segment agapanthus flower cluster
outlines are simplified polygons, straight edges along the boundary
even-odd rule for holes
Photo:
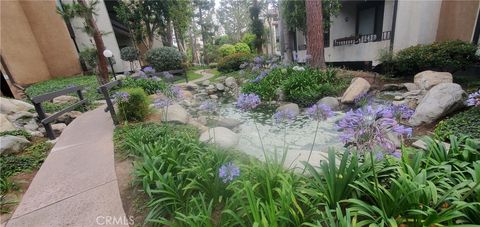
[[[217,103],[211,100],[207,100],[203,102],[202,102],[200,106],[199,105],[199,109],[208,113],[214,113],[217,109]]]
[[[260,97],[257,95],[252,93],[248,94],[245,94],[243,93],[239,95],[236,105],[236,107],[240,109],[245,111],[253,109],[257,107],[261,102]]]
[[[386,110],[394,116],[391,116],[397,120],[406,120],[410,119],[413,115],[415,111],[405,104],[397,105],[393,105],[393,104],[387,107],[386,106]]]
[[[294,121],[297,115],[293,110],[289,109],[285,109],[283,110],[277,111],[273,116],[276,123],[290,122]]]
[[[167,107],[171,105],[172,104],[172,100],[166,97],[162,97],[155,99],[153,105],[154,103],[155,108],[158,108],[159,109]]]
[[[149,78],[148,77],[145,72],[141,71],[139,71],[138,74],[141,78],[145,79]]]
[[[314,120],[321,121],[325,120],[330,117],[333,116],[334,113],[333,112],[329,106],[324,104],[314,104],[314,105],[308,108],[306,112],[307,115]]]
[[[412,129],[399,124],[393,117],[391,111],[381,107],[375,108],[368,106],[366,108],[362,108],[355,110],[351,110],[345,114],[344,118],[338,122],[338,126],[342,134],[340,137],[342,141],[348,145],[356,147],[359,151],[364,152],[368,151],[373,152],[379,157],[383,157],[383,154],[389,154],[399,158],[400,154],[397,152],[395,143],[389,138],[389,134],[393,136],[411,136],[412,132]],[[376,147],[382,147],[381,154],[377,154],[376,151]]]
[[[219,176],[224,183],[227,183],[232,181],[239,176],[240,176],[240,170],[237,166],[230,162],[223,165],[219,168]]]
[[[168,72],[163,72],[163,75],[165,79],[170,79],[174,77],[173,74],[172,74]]]
[[[467,106],[476,106],[476,107],[480,106],[480,89],[479,91],[469,94],[468,98],[466,102]]]
[[[143,72],[147,74],[151,74],[155,73],[155,69],[153,67],[149,66],[148,66],[144,68],[143,71]]]
[[[249,81],[254,83],[258,82],[267,76],[269,72],[266,70],[265,70],[261,72],[260,73],[255,79]]]
[[[129,98],[129,93],[125,92],[116,92],[114,95],[114,96],[118,102],[127,102]]]
[[[255,65],[256,64],[259,65],[263,64],[264,60],[265,59],[261,56],[256,56],[253,61]]]
[[[165,91],[165,95],[170,98],[172,99],[176,99],[178,100],[183,98],[183,93],[181,87],[177,85],[172,85],[174,86],[169,86],[169,88]]]

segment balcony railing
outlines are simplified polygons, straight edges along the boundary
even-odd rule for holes
[[[361,43],[376,42],[386,40],[390,40],[391,38],[391,31],[383,31],[380,37],[378,34],[371,34],[354,36],[336,39],[333,42],[333,46],[340,46],[357,44]]]

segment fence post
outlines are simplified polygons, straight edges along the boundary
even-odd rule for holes
[[[186,72],[185,68],[183,72],[186,80],[186,83],[189,83],[188,79],[187,70]]]
[[[83,94],[81,89],[79,89],[78,91],[77,89],[77,94],[80,100],[84,100]],[[83,104],[83,107],[86,108],[87,107],[86,104],[87,103]]]
[[[39,103],[33,102],[36,111],[37,111],[39,118],[40,122],[42,122],[46,117],[46,115],[42,107],[41,103]],[[50,124],[51,123],[42,123],[46,131],[47,135],[50,140],[54,140],[55,138],[55,136],[52,128]]]
[[[105,87],[100,87],[100,90],[104,97],[107,105],[107,107],[111,115],[113,121],[116,126],[118,123],[117,117],[115,112],[113,102],[112,104],[108,91],[109,90]]]

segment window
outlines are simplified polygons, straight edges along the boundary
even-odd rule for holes
[[[357,36],[376,34],[376,38],[381,38],[382,29],[383,25],[384,1],[370,1],[366,1],[358,4],[357,7],[356,33]]]

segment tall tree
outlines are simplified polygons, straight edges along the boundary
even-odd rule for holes
[[[214,27],[215,27],[213,18],[214,12],[215,2],[212,0],[194,0],[193,3],[196,11],[195,16],[197,18],[197,22],[200,27],[201,36],[203,45],[203,51],[204,63],[207,64],[209,63],[208,47],[209,47],[213,40],[212,38],[214,34]]]
[[[307,34],[307,59],[309,66],[315,68],[326,68],[324,53],[324,37],[323,20],[323,16],[322,5],[321,0],[306,0],[306,4],[307,26],[308,27]]]
[[[158,40],[162,38],[159,35],[160,31],[165,28],[168,23],[168,10],[170,1],[158,1],[141,0],[137,1],[119,1],[119,6],[114,8],[119,18],[130,30],[130,31],[136,39],[135,40],[142,43],[146,49],[151,49],[156,38]]]
[[[227,35],[235,42],[240,41],[243,35],[248,29],[249,21],[248,10],[250,6],[250,0],[220,0],[220,6],[216,12],[220,23],[223,27]]]
[[[170,12],[172,20],[173,27],[176,40],[179,51],[185,54],[186,53],[185,40],[185,34],[188,29],[193,17],[192,6],[192,2],[189,0],[175,0],[171,7]]]
[[[98,73],[97,77],[98,81],[102,84],[109,82],[109,78],[106,58],[103,55],[103,51],[105,50],[105,46],[102,37],[102,32],[98,28],[96,24],[94,16],[95,15],[95,8],[98,3],[97,1],[93,1],[89,4],[86,3],[85,0],[78,0],[78,3],[63,5],[62,9],[59,8],[57,11],[60,14],[66,19],[71,19],[75,17],[79,17],[85,19],[85,26],[84,31],[93,37],[97,51],[98,65]]]
[[[257,0],[253,0],[253,3],[250,9],[251,29],[252,33],[256,36],[255,43],[255,47],[257,51],[258,55],[262,53],[263,40],[264,30],[264,26],[263,22],[260,18],[260,14],[262,9],[261,3]]]

